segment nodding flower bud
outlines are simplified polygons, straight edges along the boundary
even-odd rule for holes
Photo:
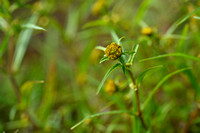
[[[121,46],[113,42],[111,44],[106,47],[105,54],[110,58],[108,59],[114,60],[118,58],[122,55],[122,50]]]

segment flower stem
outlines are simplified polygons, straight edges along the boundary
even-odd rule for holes
[[[14,77],[12,76],[10,76],[10,81],[13,87],[17,100],[18,103],[20,103],[21,99],[20,89]]]
[[[134,86],[135,95],[136,93],[136,98],[137,106],[138,114],[137,114],[144,128],[147,129],[147,127],[145,123],[143,118],[142,113],[140,106],[140,102],[138,88],[137,86],[135,88]],[[135,82],[135,80],[132,73],[129,69],[126,69],[132,81],[133,85],[136,85]]]

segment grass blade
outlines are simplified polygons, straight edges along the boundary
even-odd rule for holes
[[[141,73],[140,74],[136,79],[136,84],[139,85],[142,81],[147,73],[152,70],[158,68],[162,67],[164,66],[161,65],[157,66],[151,67],[147,69]]]
[[[177,52],[183,52],[184,54],[185,42],[186,42],[184,38],[185,37],[187,36],[188,31],[189,27],[187,23],[184,27],[183,31],[182,32],[181,37],[178,42],[177,48]]]
[[[200,20],[200,17],[196,16],[194,16],[194,18]]]
[[[193,12],[192,12],[188,14],[178,21],[176,25],[179,25],[184,22],[191,16],[195,13],[199,11],[200,9],[200,8],[195,9]]]
[[[106,115],[118,114],[123,113],[128,113],[134,115],[129,111],[125,111],[127,110],[122,111],[118,110],[120,111],[112,111],[99,113],[91,115],[86,117],[82,120],[76,124],[72,127],[71,126],[71,130],[72,130],[81,124],[86,120],[90,118],[99,117],[97,116]]]
[[[184,69],[180,69],[171,73],[167,75],[163,78],[162,79],[150,93],[148,97],[144,103],[142,109],[143,111],[147,105],[152,98],[153,96],[162,84],[170,78],[170,77],[174,76],[174,75],[189,69],[192,69],[190,68],[182,68]]]
[[[16,49],[14,55],[14,60],[13,64],[12,69],[14,72],[18,70],[20,66],[23,59],[25,53],[28,46],[29,41],[31,37],[33,30],[34,29],[28,29],[30,28],[23,30],[20,34],[17,42]],[[37,21],[39,17],[39,16],[35,14],[36,15],[33,15],[30,19],[28,23],[33,24],[35,24]]]
[[[0,59],[2,57],[8,45],[8,44],[10,37],[10,33],[8,33],[5,37],[5,38],[0,46]]]
[[[195,92],[195,99],[199,99],[200,97],[200,90],[196,76],[195,76],[191,70],[187,70],[186,72],[185,70],[185,73],[187,76],[192,85]]]
[[[186,54],[180,53],[168,53],[170,54],[166,54],[157,56],[144,59],[140,60],[140,62],[151,60],[156,59],[167,57],[174,56],[181,57],[193,60],[198,61],[200,62],[200,58],[194,57],[196,56],[191,56]]]
[[[43,28],[34,24],[29,23],[27,24],[23,24],[22,27],[24,28],[28,28],[37,30],[41,30],[45,31],[47,30]]]
[[[140,23],[140,21],[143,17],[144,16],[147,9],[151,1],[152,0],[144,0],[141,5],[138,11],[137,15],[134,19],[133,25],[134,24],[138,24],[139,21]]]
[[[113,70],[122,65],[119,63],[118,63],[116,64],[109,69],[102,80],[98,87],[96,95],[97,94],[100,92],[100,91],[105,81]]]

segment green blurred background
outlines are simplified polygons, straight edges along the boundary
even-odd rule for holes
[[[109,76],[109,80],[114,81],[114,86],[118,89],[114,93],[110,94],[105,91],[104,87],[99,95],[95,95],[99,84],[106,72],[117,61],[109,61],[99,64],[100,59],[104,56],[104,52],[95,49],[95,46],[107,46],[114,40],[115,34],[119,37],[125,37],[122,43],[128,52],[134,44],[140,44],[133,67],[132,68],[135,76],[152,66],[163,65],[163,67],[152,71],[147,75],[141,84],[139,90],[141,103],[143,103],[151,91],[162,78],[168,74],[180,68],[190,67],[191,69],[183,72],[172,77],[160,87],[150,104],[143,110],[143,115],[149,126],[148,132],[158,133],[187,132],[197,133],[200,132],[200,87],[200,66],[199,62],[200,58],[200,30],[199,32],[200,21],[199,0],[56,0],[1,0],[0,3],[0,132],[18,132],[22,133],[31,132],[58,132],[97,133],[109,133],[113,132],[122,133],[134,132],[135,124],[131,116],[125,113],[113,115],[105,115],[98,117],[88,119],[80,126],[72,130],[70,128],[78,122],[89,115],[101,112],[115,110],[131,110],[133,106],[132,92],[129,87],[127,80],[120,69],[116,70]],[[169,53],[181,53],[195,57],[196,60],[174,56],[141,62],[142,59]],[[152,30],[151,36],[140,31],[146,27],[150,27]],[[105,86],[110,86],[108,81]],[[146,132],[141,129],[140,132]]]

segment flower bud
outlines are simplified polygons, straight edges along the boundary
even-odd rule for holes
[[[153,33],[153,32],[152,28],[148,27],[146,27],[142,29],[141,32],[143,35],[151,36]]]
[[[121,46],[113,42],[111,44],[106,47],[105,54],[110,58],[108,59],[114,60],[118,58],[122,55],[122,50]]]

